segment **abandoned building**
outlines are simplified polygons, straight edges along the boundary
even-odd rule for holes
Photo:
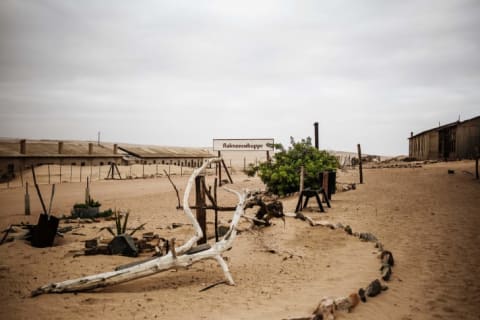
[[[409,157],[419,160],[444,160],[471,159],[475,157],[477,151],[480,147],[480,116],[463,121],[458,121],[430,129],[414,135],[412,131],[409,141]]]
[[[123,144],[117,148],[126,154],[124,158],[125,164],[160,164],[181,166],[190,167],[199,167],[207,160],[215,156],[206,149],[181,147],[167,147]]]
[[[30,167],[49,164],[64,165],[93,166],[109,165],[113,163],[120,165],[143,164],[166,164],[193,167],[199,167],[208,159],[214,157],[211,153],[206,150],[194,148],[166,147],[133,145],[104,143],[100,144],[92,142],[82,141],[31,140],[20,139],[0,139],[0,176],[4,179],[12,178],[17,173]]]

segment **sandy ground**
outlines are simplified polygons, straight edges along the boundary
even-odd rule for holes
[[[219,285],[203,293],[198,290],[223,279],[223,273],[214,261],[199,262],[188,269],[174,270],[93,292],[74,294],[51,294],[30,298],[31,290],[47,283],[110,270],[135,259],[121,256],[87,256],[73,257],[72,250],[83,249],[85,240],[95,237],[109,238],[108,232],[98,230],[112,222],[83,224],[76,231],[86,236],[68,234],[62,239],[57,237],[54,247],[42,249],[34,248],[24,241],[14,241],[0,246],[0,319],[281,319],[309,315],[322,297],[346,295],[380,277],[377,253],[372,243],[363,242],[340,231],[321,227],[310,227],[307,223],[288,217],[285,225],[278,219],[271,228],[250,229],[247,221],[241,223],[242,232],[235,241],[233,249],[225,254],[237,286]],[[480,253],[478,229],[480,225],[480,182],[467,172],[474,172],[473,162],[463,161],[423,165],[419,168],[364,169],[365,183],[355,190],[334,195],[331,208],[324,214],[312,209],[305,211],[314,219],[349,224],[354,231],[374,233],[395,256],[394,272],[387,291],[354,309],[352,313],[337,313],[339,319],[479,319],[477,307],[480,303]],[[161,178],[120,181],[92,181],[92,196],[102,202],[102,208],[122,208],[131,210],[131,226],[147,223],[144,232],[152,231],[168,238],[175,236],[181,242],[190,237],[192,229],[189,225],[174,229],[167,228],[174,222],[187,222],[181,211],[175,209],[177,202],[175,194],[167,179]],[[24,216],[23,192],[21,188],[6,189],[3,185],[0,189],[0,229],[4,229],[13,223],[27,222],[36,223],[41,205],[31,187],[32,216]],[[77,183],[58,183],[52,213],[57,216],[69,213],[73,204],[83,200],[85,184]],[[260,180],[235,173],[233,189],[264,188]],[[219,189],[220,205],[234,205],[235,197]],[[355,172],[342,172],[337,179],[342,182],[353,182],[359,180]],[[281,199],[287,212],[293,212],[297,197]],[[172,177],[182,193],[188,177],[177,175]],[[232,213],[221,213],[221,221],[226,224]],[[45,169],[39,169],[39,180],[46,181]],[[44,195],[49,194],[49,185],[41,185]],[[213,175],[207,177],[207,184],[213,184]],[[447,174],[447,169],[454,169],[456,174]],[[208,220],[214,220],[211,212]]]

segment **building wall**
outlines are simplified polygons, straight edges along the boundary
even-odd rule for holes
[[[415,137],[409,139],[409,156],[418,160],[438,159],[439,155],[438,146],[438,136],[439,136],[437,131],[431,131]]]
[[[480,148],[480,117],[479,117],[459,123],[451,127],[440,129],[441,133],[446,133],[454,130],[454,137],[450,140],[453,144],[449,153],[445,157],[452,160],[459,159],[470,159],[475,157],[475,147]],[[409,138],[409,157],[410,157],[420,160],[436,160],[445,159],[439,148],[441,135],[438,130],[432,130],[417,136]]]
[[[49,164],[87,166],[93,165],[94,166],[103,165],[107,165],[111,163],[115,163],[120,164],[122,159],[118,157],[92,158],[78,157],[74,158],[42,157],[0,157],[0,176],[7,173],[12,166],[15,173],[18,173],[20,169],[27,169],[33,165],[35,166],[45,164]]]
[[[475,147],[478,147],[480,150],[480,116],[478,118],[459,124],[456,134],[456,157],[466,159],[464,158],[470,159],[475,157]]]

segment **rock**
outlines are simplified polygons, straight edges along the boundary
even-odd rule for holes
[[[352,230],[350,226],[348,224],[344,229],[347,234],[352,235]]]
[[[373,234],[369,233],[360,233],[359,236],[360,240],[366,241],[370,241],[373,242],[377,241],[377,239]]]
[[[117,236],[107,245],[111,254],[116,255],[118,254],[126,256],[134,257],[138,256],[138,249],[135,244],[133,239],[130,235],[126,234],[122,234]]]

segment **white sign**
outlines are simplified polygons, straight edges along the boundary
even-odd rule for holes
[[[273,151],[274,139],[213,139],[213,150],[218,151]]]

